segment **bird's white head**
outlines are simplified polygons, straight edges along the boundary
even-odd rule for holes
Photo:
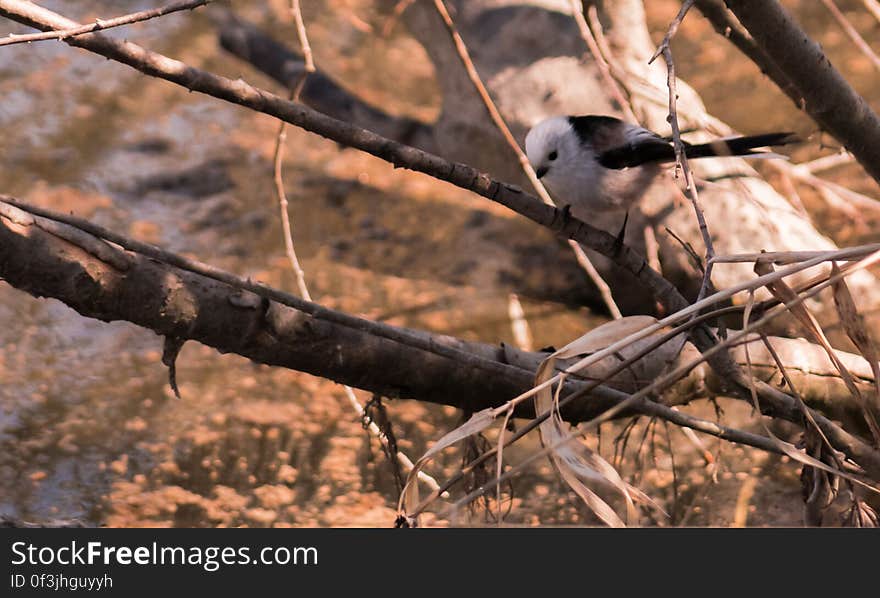
[[[537,124],[528,132],[525,142],[526,154],[539,179],[546,177],[550,183],[568,168],[576,167],[581,158],[582,150],[577,136],[567,116],[555,116],[547,119]]]

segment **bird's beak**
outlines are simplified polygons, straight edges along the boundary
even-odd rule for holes
[[[548,172],[549,168],[546,166],[541,166],[535,171],[537,178],[540,179]]]

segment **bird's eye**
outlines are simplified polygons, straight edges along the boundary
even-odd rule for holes
[[[558,155],[557,151],[553,150],[555,151],[550,152],[548,156],[549,161],[553,161],[557,159]]]

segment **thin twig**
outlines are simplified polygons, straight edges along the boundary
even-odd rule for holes
[[[300,295],[307,301],[312,301],[305,280],[305,276],[297,256],[292,238],[292,227],[290,221],[288,209],[288,200],[285,193],[282,173],[283,153],[284,142],[286,138],[286,122],[279,119],[279,128],[277,133],[273,155],[273,178],[279,205],[286,253],[295,276]],[[290,0],[289,8],[295,23],[298,37],[304,61],[304,69],[295,83],[291,91],[291,100],[297,102],[308,75],[315,72],[315,66],[302,15],[299,0]]]
[[[694,4],[696,0],[685,0],[675,18],[671,21],[666,33],[661,43],[658,48],[649,60],[649,64],[653,63],[659,56],[669,49],[672,38],[676,35],[678,29],[687,13]]]
[[[807,104],[804,95],[792,81],[789,75],[783,71],[757,42],[728,8],[722,0],[697,0],[695,5],[711,23],[717,32],[726,38],[759,67],[794,103],[798,108],[811,114],[818,123],[828,130],[821,121],[827,118],[817,116],[812,104]],[[799,197],[785,178],[786,174],[813,187],[829,202],[835,199],[826,191],[830,189],[839,195],[846,197],[869,209],[876,210],[878,206],[871,206],[869,202],[877,201],[863,195],[852,192],[848,195],[833,189],[830,182],[814,177],[799,166],[778,159],[765,163],[770,167],[780,172],[783,176],[784,185],[787,185],[785,196],[799,212],[805,213]],[[733,130],[718,119],[701,110],[698,114],[685,115],[691,120],[699,123],[715,134],[725,136],[733,134]],[[815,167],[823,168],[838,164],[829,157],[828,161],[823,158],[816,160]],[[849,210],[838,202],[834,206],[846,211],[847,215],[857,218],[862,217],[859,211]],[[838,112],[840,108],[832,103],[831,111]],[[879,6],[876,0],[866,0]],[[856,160],[856,156],[849,154],[852,160]],[[654,97],[647,96],[652,101],[656,101]]]
[[[652,411],[658,404],[646,398],[651,392],[660,392],[690,371],[706,359],[704,355],[680,367],[632,395],[620,394],[621,402],[585,424],[591,427],[599,425],[629,407],[642,413],[711,434],[723,439],[762,448],[769,443],[774,445],[772,452],[782,453],[772,439],[767,439],[764,446],[760,446],[722,435],[698,426],[693,426],[673,418],[677,416],[686,416],[673,407],[663,407],[664,412]],[[708,353],[748,341],[748,335],[783,314],[792,307],[800,304],[849,273],[842,271],[825,280],[822,284],[808,290],[788,306],[779,305],[776,309],[768,311],[761,319],[747,324],[743,329],[730,336],[723,342],[709,350]],[[613,376],[617,372],[629,367],[633,362],[662,345],[681,333],[681,329],[676,328],[659,338],[655,343],[619,364],[608,376]],[[495,454],[493,449],[463,468],[441,486],[441,490],[447,490],[470,471]],[[546,420],[552,414],[548,411],[537,415],[507,441],[506,445],[512,444]],[[596,381],[583,389],[568,395],[557,404],[557,409],[589,392],[602,381]],[[435,492],[420,503],[411,515],[417,516],[439,495]],[[857,264],[857,269],[863,269],[872,264],[880,255],[880,249]],[[834,424],[810,411],[810,416],[820,430],[819,419],[825,429],[833,429]],[[499,483],[514,474],[515,470],[509,470],[508,473],[493,481]],[[695,320],[691,320],[682,326],[687,327],[698,324]],[[713,424],[717,430],[721,429],[720,424]],[[577,369],[577,364],[567,369],[572,370]],[[709,314],[704,314],[697,319],[706,318]],[[749,387],[754,389],[755,384],[749,383]],[[492,485],[486,484],[483,488],[488,489]],[[508,410],[500,407],[499,412]],[[743,320],[748,323],[748,317]],[[611,391],[612,394],[620,391]]]
[[[880,118],[865,100],[827,58],[821,47],[802,29],[778,0],[725,0],[726,6],[731,10],[761,49],[764,56],[782,72],[803,100],[799,106],[809,114],[817,124],[843,144],[874,179],[880,181]]]
[[[280,211],[286,253],[295,276],[298,289],[303,299],[311,303],[312,299],[305,278],[305,274],[298,259],[293,241],[291,224],[288,209],[288,200],[285,192],[282,173],[283,163],[283,149],[286,138],[286,122],[280,119],[273,156],[273,178]],[[298,102],[307,77],[316,70],[310,45],[301,11],[300,0],[290,0],[289,9],[294,20],[302,54],[304,59],[304,69],[291,90],[291,100]],[[391,450],[388,438],[371,418],[367,429],[386,447],[386,453],[394,456],[407,472],[411,471],[415,464],[400,450]],[[343,384],[343,391],[359,419],[363,420],[365,411],[353,388]],[[420,480],[433,490],[439,489],[439,485],[435,479],[423,471],[419,471],[418,475]]]
[[[395,26],[404,12],[415,0],[399,0],[395,5],[390,15],[386,19],[381,30],[381,37],[385,38],[389,37]]]
[[[582,0],[570,0],[572,14],[581,36],[593,57],[595,63],[613,98],[617,101],[627,120],[632,123],[638,123],[638,119],[633,111],[630,101],[625,95],[620,85],[611,73],[609,63],[603,55],[595,36],[591,32],[583,13],[584,8]]]
[[[140,22],[159,17],[175,12],[194,9],[205,5],[215,0],[187,0],[185,1],[175,2],[160,8],[141,11],[110,19],[96,19],[94,23],[77,27],[22,35],[11,34],[7,37],[0,40],[0,46],[2,46],[46,40],[63,40],[80,35]]]
[[[816,176],[807,171],[796,166],[787,170],[794,179],[807,184],[818,190],[825,188],[829,189],[844,198],[855,207],[861,210],[868,210],[875,211],[880,210],[880,201],[871,197],[865,195],[851,190],[838,184]]]
[[[442,19],[451,37],[457,53],[470,79],[487,110],[491,119],[517,157],[523,171],[540,198],[546,205],[555,206],[554,202],[534,171],[527,157],[512,134],[485,87],[472,61],[468,50],[442,0],[434,0],[435,7]],[[581,246],[575,241],[569,240],[569,244],[575,254],[577,261],[597,287],[603,300],[614,319],[620,319],[622,315],[613,298],[610,288],[595,268]]]
[[[842,165],[851,164],[855,161],[853,155],[844,151],[815,159],[811,161],[797,164],[791,164],[790,167],[799,171],[802,170],[814,174],[818,172],[835,168]]]
[[[822,2],[851,40],[865,57],[866,56],[876,69],[880,71],[880,59],[864,39],[848,20],[836,5],[833,0],[822,0]]]
[[[811,221],[811,216],[807,211],[803,203],[792,176],[787,170],[779,170],[782,189],[782,195],[788,200],[789,204],[793,206],[803,218],[809,222]]]
[[[698,193],[692,172],[689,167],[681,136],[676,107],[677,100],[675,66],[670,45],[671,41],[688,11],[694,4],[695,0],[686,0],[678,13],[669,26],[666,34],[659,47],[648,63],[652,62],[662,54],[667,65],[667,83],[669,91],[669,113],[668,120],[672,129],[673,141],[677,164],[681,169],[685,179],[687,195],[693,207],[706,250],[706,266],[697,300],[703,299],[711,288],[712,259],[715,255],[713,242],[699,200]]]
[[[525,318],[524,310],[518,296],[514,293],[508,294],[508,310],[513,336],[517,347],[524,351],[533,351],[533,339],[528,322]]]
[[[654,390],[659,391],[704,360],[704,355],[690,363],[679,367],[672,372],[663,376],[650,385],[629,396],[624,395],[619,403],[593,419],[578,425],[572,432],[564,436],[552,446],[547,447],[530,456],[518,465],[459,500],[449,510],[457,509],[485,493],[492,485],[500,483],[521,472],[524,467],[538,458],[552,452],[577,436],[585,434],[589,430],[610,419],[625,409],[637,403],[651,402],[646,397]],[[748,336],[754,330],[758,330],[776,317],[805,301],[836,281],[841,279],[848,273],[840,272],[831,277],[824,283],[798,297],[787,306],[779,306],[755,322],[749,322],[749,315],[753,302],[753,292],[743,317],[744,328],[706,352],[711,353],[723,346],[743,342],[746,346],[747,376],[746,374],[747,387],[751,390],[754,407],[760,411],[758,400],[758,385],[754,381],[751,362],[748,350]],[[779,439],[775,437],[763,421],[762,425],[770,438],[761,437],[763,446],[772,445],[774,449],[766,449],[770,452],[785,454],[780,448]],[[852,271],[865,268],[880,260],[880,250],[862,260]],[[880,493],[880,489],[860,480],[854,476],[840,473],[846,477],[875,492]],[[416,509],[416,513],[420,513],[430,500],[430,496]],[[672,421],[669,414],[664,414],[663,418]],[[667,407],[674,414],[684,415]],[[814,416],[818,427],[819,417]],[[529,423],[538,422],[539,417]]]
[[[874,17],[880,23],[880,3],[876,0],[862,0],[865,7]]]
[[[872,243],[853,247],[831,250],[794,251],[747,253],[714,256],[713,263],[750,263],[759,259],[779,265],[805,262],[817,258],[822,258],[818,263],[836,261],[856,261],[880,249],[880,243]]]

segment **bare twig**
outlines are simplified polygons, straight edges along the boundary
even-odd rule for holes
[[[175,258],[174,254],[161,253],[156,251],[150,246],[133,241],[106,231],[99,236],[107,238],[113,242],[125,247],[133,251],[139,248],[145,249],[151,256],[160,261],[178,263],[185,267],[192,262],[179,258]],[[652,410],[656,410],[657,405],[649,400],[642,403],[634,404],[633,407],[637,410],[648,409],[647,413],[653,413]],[[236,287],[241,288],[247,286],[254,288],[257,292],[261,291],[260,287],[256,286],[252,283],[231,277],[232,283]],[[47,214],[55,218],[65,222],[80,222],[80,220],[73,217],[60,215],[56,214],[52,214],[44,210],[38,210],[42,213]],[[204,282],[187,282],[186,284],[194,289],[199,289],[206,286]],[[516,367],[507,373],[500,380],[506,380],[516,376]],[[618,396],[621,394],[614,395],[615,391],[610,391],[610,389],[605,389],[609,392],[603,391],[602,396],[606,398]],[[169,274],[162,275],[162,274],[157,275],[153,274],[153,278],[164,280]],[[87,301],[90,306],[94,305],[95,297],[92,294]],[[100,233],[102,229],[87,224],[88,228]],[[154,298],[149,303],[159,305],[163,304],[162,301],[156,302]],[[183,323],[190,330],[194,329],[192,324]],[[149,264],[152,260],[141,260],[138,264],[142,263]],[[239,310],[234,317],[241,319],[241,313]],[[61,279],[56,276],[49,276],[48,279]],[[217,273],[213,273],[216,278],[223,278]],[[135,279],[135,273],[132,272],[130,279]],[[312,326],[306,326],[304,330],[312,329]],[[660,417],[664,417],[664,413],[656,413]],[[112,302],[114,306],[118,304],[117,300]],[[263,316],[257,315],[258,319],[262,320]],[[201,330],[207,330],[203,327],[196,327]],[[671,417],[676,417],[671,414],[665,414]],[[245,344],[249,346],[250,341]],[[215,326],[209,328],[212,329],[217,327]],[[267,337],[272,335],[262,335]],[[120,317],[117,313],[116,318]],[[93,309],[91,306],[87,309]],[[563,406],[560,402],[560,408]],[[25,239],[20,235],[17,236]],[[223,304],[222,301],[218,306]],[[141,305],[138,301],[137,305]],[[278,358],[273,357],[273,360]],[[43,293],[48,292],[44,290]],[[195,266],[198,267],[197,263]]]
[[[850,215],[858,217],[866,211],[870,213],[880,211],[880,201],[817,176],[799,165],[793,166],[789,165],[783,166],[774,163],[773,167],[789,175],[796,180],[812,187],[818,191],[828,189],[847,201],[852,211]]]
[[[814,113],[814,104],[808,105],[804,95],[792,81],[791,76],[780,68],[762,46],[756,42],[722,0],[697,0],[695,5],[711,23],[717,32],[725,37],[758,66],[794,103],[799,109],[807,112],[824,128],[833,134]],[[827,192],[829,190],[855,204],[873,210],[877,210],[876,201],[866,196],[848,190],[836,189],[833,183],[811,175],[820,170],[833,167],[855,159],[849,152],[814,160],[811,164],[794,165],[783,161],[768,161],[767,165],[781,173],[783,177],[783,184],[787,186],[785,195],[797,210],[804,213],[803,207],[792,185],[784,177],[789,176],[816,189],[828,201],[833,201],[835,197]],[[713,131],[722,135],[732,135],[732,130],[719,121],[707,115],[698,115],[700,121],[711,121]],[[847,215],[859,218],[861,213],[839,202],[835,202],[832,206],[845,211]],[[843,120],[840,115],[829,114],[827,118],[834,117]],[[876,0],[865,0],[873,3],[877,5]],[[833,107],[826,110],[834,111]]]
[[[470,79],[488,112],[490,117],[510,148],[514,151],[519,161],[521,168],[542,201],[551,207],[556,205],[534,171],[527,157],[512,134],[485,87],[471,59],[467,48],[442,0],[434,0],[434,4],[451,37],[459,57]],[[592,264],[582,247],[575,240],[569,240],[569,244],[574,252],[579,264],[597,287],[602,298],[613,318],[620,319],[622,315],[613,298],[610,288]]]
[[[661,391],[705,359],[704,355],[660,378],[648,386],[642,388],[634,394],[624,398],[616,405],[579,428],[580,432],[574,432],[568,439],[579,433],[585,432],[587,428],[598,427],[601,422],[615,416],[628,407],[634,408],[641,413],[650,414],[642,408],[650,393]],[[849,273],[838,272],[821,284],[809,290],[795,300],[788,306],[780,306],[766,314],[763,318],[755,322],[746,324],[743,330],[739,331],[720,344],[707,351],[707,355],[717,350],[723,350],[723,346],[747,342],[748,336],[753,330],[759,329],[794,306],[798,305]],[[807,410],[808,418],[823,437],[828,433],[837,434],[838,430],[835,424],[824,417]],[[550,411],[538,415],[505,442],[511,444],[539,425],[550,416]],[[477,467],[482,460],[489,458],[496,453],[491,451],[470,464],[442,485],[442,489],[447,489],[473,467]],[[649,347],[644,349],[645,353],[651,352],[677,335],[681,333],[681,328],[677,328],[664,335]],[[766,392],[768,387],[762,383],[755,384],[751,372],[743,383],[747,385],[753,393],[761,391]],[[588,392],[592,384],[581,390],[569,395],[558,403],[557,408],[561,408],[570,401],[576,400],[582,392]],[[869,266],[880,257],[880,250],[864,258],[856,267],[862,269]],[[414,514],[420,513],[436,498],[436,494],[428,497],[419,506]],[[627,367],[639,356],[634,356],[618,364],[621,370]],[[499,483],[514,474],[515,470],[511,470],[493,482]],[[876,476],[880,469],[880,463],[874,462],[871,466],[872,471],[877,470],[870,475]],[[778,440],[771,436],[767,441],[775,445],[775,452],[779,452]],[[792,408],[796,409],[799,416],[804,413],[802,405],[798,406],[793,404]],[[668,413],[664,414],[658,413],[654,416],[670,421]],[[682,326],[687,327],[697,324],[693,319]],[[566,371],[573,371],[578,368],[578,364],[569,367]],[[478,491],[470,495],[470,500],[480,495]],[[750,311],[753,304],[751,300],[746,309]],[[669,407],[672,412],[679,413],[674,407]],[[768,278],[761,277],[761,281],[769,281]],[[483,489],[490,488],[491,484],[486,484]],[[525,464],[521,464],[515,469],[519,470]],[[837,438],[838,445],[843,438]],[[744,322],[748,322],[748,318],[744,316]],[[507,411],[503,407],[499,411]],[[614,347],[608,347],[609,352]],[[647,401],[653,406],[653,401]],[[707,317],[705,314],[699,318]],[[814,264],[819,262],[812,260]],[[624,343],[625,339],[619,342]],[[843,467],[842,463],[838,466]],[[704,431],[699,428],[693,428]]]
[[[646,415],[659,417],[677,425],[690,428],[721,439],[778,454],[784,454],[772,440],[759,435],[720,425],[714,422],[698,418],[647,399],[643,399],[638,402],[638,411]],[[525,461],[492,480],[458,501],[455,505],[460,506],[474,500],[493,487],[520,472],[524,466],[547,454],[559,446],[550,446],[533,454]],[[497,449],[493,448],[484,453],[441,484],[441,491],[446,491],[466,475],[496,455]],[[416,516],[423,512],[438,496],[437,490],[424,499],[409,515]],[[512,437],[505,442],[505,446],[512,444],[520,436],[531,429],[536,420],[531,420],[529,424],[529,430],[522,428]],[[626,401],[632,396],[618,391],[613,391],[620,402]],[[572,440],[574,435],[580,434],[584,430],[578,430],[559,444]]]
[[[583,14],[584,8],[582,0],[570,0],[571,12],[582,38],[587,46],[604,81],[613,98],[617,101],[627,120],[632,123],[638,123],[638,120],[632,109],[631,103],[612,74],[608,63],[595,37],[591,31]],[[591,5],[591,9],[595,10],[595,6]]]
[[[758,45],[748,32],[730,11],[725,4],[724,0],[697,0],[695,5],[710,22],[715,30],[733,44],[744,54],[787,95],[798,108],[804,110],[803,97],[784,72],[771,60],[762,47]]]
[[[395,26],[406,9],[412,4],[414,0],[399,0],[395,5],[390,15],[386,19],[381,30],[381,36],[385,38],[389,37]]]
[[[286,124],[285,120],[279,120],[279,128],[277,133],[273,155],[273,178],[279,205],[286,252],[296,279],[297,285],[301,296],[308,301],[312,300],[305,281],[305,276],[296,253],[292,237],[292,227],[290,221],[288,209],[288,200],[285,193],[282,173],[283,153],[284,142],[286,138]],[[291,90],[291,100],[297,102],[308,75],[315,72],[315,66],[302,15],[299,0],[290,0],[289,8],[295,23],[298,37],[305,64],[304,69]]]
[[[880,23],[880,3],[876,0],[862,0],[865,7],[874,17]]]
[[[521,304],[517,295],[510,293],[508,301],[508,308],[512,331],[516,343],[519,349],[527,351],[532,350],[533,338]],[[506,414],[498,433],[496,468],[496,477],[500,477],[503,472],[503,452],[506,440],[505,436],[507,431],[509,422],[513,414],[513,410],[509,409]],[[500,527],[503,522],[501,483],[496,484],[496,491],[497,523]]]
[[[141,11],[110,19],[97,19],[92,24],[37,33],[20,35],[12,34],[0,40],[0,46],[10,45],[45,40],[64,40],[75,36],[99,31],[144,21],[166,15],[175,12],[194,9],[205,5],[215,0],[186,0],[172,3],[160,8]]]
[[[807,211],[802,201],[790,172],[787,170],[779,170],[782,189],[782,195],[788,200],[789,204],[793,206],[803,218],[810,222],[810,215]]]
[[[519,473],[526,465],[560,447],[577,436],[583,434],[636,403],[646,401],[652,390],[658,391],[690,369],[697,363],[705,359],[705,355],[691,363],[681,366],[635,393],[624,398],[616,405],[590,421],[580,424],[570,433],[562,437],[557,443],[531,455],[516,467],[509,470],[456,502],[449,510],[454,510],[482,495],[494,484],[500,483]],[[743,317],[743,329],[711,349],[707,353],[719,350],[721,346],[745,341],[746,349],[747,372],[743,383],[750,389],[754,406],[760,412],[759,397],[759,388],[765,388],[766,384],[755,381],[748,349],[748,336],[753,330],[758,329],[774,318],[806,300],[843,277],[846,273],[838,272],[830,277],[825,283],[799,296],[787,306],[780,306],[755,322],[749,322],[749,317],[754,300],[752,292]],[[774,447],[771,452],[789,454],[788,450],[782,450],[783,444],[762,421],[762,426],[770,438],[762,437],[763,443]],[[833,428],[829,426],[830,422],[824,418],[809,412],[814,424],[823,433]],[[863,259],[853,270],[866,268],[880,260],[880,250]],[[880,494],[880,489],[860,480],[856,477],[839,471],[840,475]],[[428,497],[416,511],[420,513],[432,499]],[[548,414],[542,414],[529,424],[535,424]],[[524,434],[529,425],[519,431]],[[570,366],[571,371],[578,366]],[[516,436],[507,443],[515,441]]]
[[[273,155],[273,178],[280,211],[286,253],[295,277],[300,296],[307,301],[312,301],[303,270],[295,250],[288,208],[288,200],[285,192],[282,173],[284,144],[287,124],[284,120],[280,120]],[[300,0],[290,0],[289,8],[295,24],[302,54],[304,58],[304,69],[291,90],[291,101],[298,102],[307,77],[316,71],[313,57],[301,11]],[[391,450],[389,438],[371,418],[366,427],[384,446],[386,454],[391,455],[401,464],[407,473],[413,469],[413,463],[406,454],[399,450]],[[365,415],[364,408],[351,386],[343,384],[343,392],[359,419],[363,420]],[[435,479],[423,471],[418,471],[418,478],[435,491],[439,486]]]
[[[743,482],[738,492],[735,507],[733,521],[730,527],[737,528],[742,528],[746,527],[749,511],[749,506],[755,490],[758,481],[756,477],[749,475]]]
[[[693,207],[706,250],[706,266],[697,300],[703,299],[711,288],[712,259],[715,255],[714,246],[708,228],[703,211],[699,203],[698,193],[692,172],[689,167],[682,140],[676,106],[677,100],[675,68],[670,43],[687,13],[696,0],[686,0],[676,16],[671,23],[659,47],[649,62],[653,61],[662,54],[667,66],[667,83],[669,91],[669,115],[668,120],[671,126],[676,160],[684,175],[687,195]]]
[[[529,325],[525,318],[525,314],[521,303],[518,296],[511,292],[508,296],[508,313],[510,320],[514,340],[518,348],[524,351],[533,351],[533,339]]]
[[[798,164],[790,165],[793,169],[806,171],[813,174],[818,172],[835,168],[839,166],[854,163],[853,155],[845,151],[837,153],[815,159],[811,161]]]
[[[665,35],[658,48],[649,60],[649,64],[653,62],[670,47],[670,43],[676,34],[678,29],[687,13],[694,4],[696,0],[683,0],[681,8],[668,27]]]
[[[858,49],[873,65],[875,69],[880,70],[880,59],[864,39],[848,20],[838,7],[833,0],[822,0],[822,2]]]

